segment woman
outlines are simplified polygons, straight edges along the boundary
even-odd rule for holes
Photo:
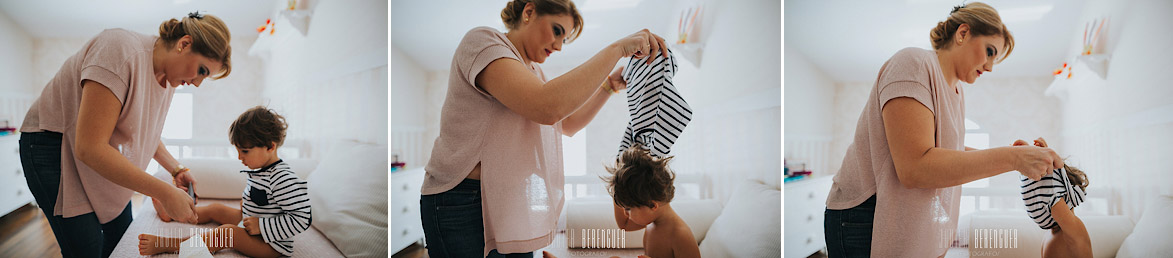
[[[978,150],[964,146],[964,93],[957,81],[972,84],[983,72],[990,72],[995,63],[1005,59],[1014,46],[1013,38],[994,9],[983,3],[976,2],[954,8],[949,17],[931,30],[932,50],[909,48],[900,51],[884,64],[858,123],[854,142],[849,148],[829,194],[825,214],[825,236],[830,257],[942,257],[953,241],[956,229],[961,184],[1015,170],[1036,181],[1051,170],[1062,167],[1062,161],[1052,149],[1033,146],[1012,146]]]
[[[160,138],[164,119],[176,87],[185,84],[199,86],[206,77],[223,78],[230,73],[230,36],[226,25],[215,16],[192,13],[180,20],[172,19],[161,23],[158,37],[119,29],[102,31],[65,62],[30,109],[21,127],[20,154],[28,186],[38,205],[46,215],[64,257],[108,257],[131,222],[130,198],[134,190],[160,201],[164,210],[171,218],[192,223],[196,221],[193,200],[185,192],[188,183],[195,184],[194,178],[165,148]],[[171,186],[144,171],[152,157],[173,176],[175,186]]]
[[[430,257],[533,257],[532,252],[551,243],[563,202],[563,174],[560,136],[575,134],[589,123],[612,93],[624,89],[627,83],[620,76],[621,68],[607,76],[619,59],[630,56],[663,55],[664,40],[645,29],[612,43],[581,65],[561,76],[548,81],[538,65],[581,33],[583,22],[573,3],[568,0],[513,0],[501,11],[501,18],[510,31],[503,33],[487,27],[474,28],[467,33],[454,54],[446,99],[441,112],[441,129],[426,170],[427,175],[422,188],[421,217]]]

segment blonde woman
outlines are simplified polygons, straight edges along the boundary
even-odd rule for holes
[[[938,23],[930,32],[933,49],[907,48],[898,52],[881,67],[877,80],[858,122],[853,144],[849,148],[829,194],[825,214],[825,235],[829,257],[942,257],[956,235],[961,184],[1015,170],[1036,181],[1052,170],[1063,166],[1062,160],[1052,149],[1035,146],[1011,146],[979,150],[964,146],[964,92],[959,81],[971,84],[984,73],[989,72],[1013,50],[1014,41],[995,9],[985,3],[975,2],[953,8],[946,20]]]
[[[207,77],[222,78],[230,73],[230,36],[226,25],[216,16],[192,13],[180,20],[172,19],[161,23],[158,36],[146,35],[122,29],[108,29],[98,34],[65,62],[30,109],[21,127],[20,157],[30,191],[47,218],[64,257],[108,257],[131,222],[130,198],[133,192],[140,192],[160,202],[163,211],[177,220],[195,223],[194,201],[184,192],[188,183],[195,184],[195,179],[166,150],[160,138],[164,119],[176,87],[185,84],[199,86]],[[152,158],[175,177],[174,186],[153,177],[144,171]]]
[[[501,12],[502,19],[509,31],[503,33],[488,27],[475,28],[466,33],[453,57],[447,95],[442,108],[440,133],[427,166],[421,194],[421,220],[430,257],[533,257],[532,252],[551,244],[564,198],[561,135],[574,135],[588,124],[611,95],[627,87],[620,75],[621,68],[607,76],[619,59],[631,56],[663,55],[664,40],[645,29],[608,45],[584,63],[557,78],[547,79],[539,65],[582,32],[583,21],[574,4],[568,0],[513,0]]]

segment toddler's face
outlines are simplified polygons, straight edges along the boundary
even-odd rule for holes
[[[630,220],[638,224],[646,226],[655,220],[655,210],[650,207],[624,207],[626,214]]]
[[[238,155],[238,160],[241,160],[244,165],[250,169],[257,169],[261,168],[265,166],[269,159],[269,155],[270,149],[265,147],[261,147],[243,148],[237,147]]]

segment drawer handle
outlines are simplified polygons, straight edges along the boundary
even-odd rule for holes
[[[401,236],[407,236],[409,233],[410,232],[406,229],[405,228],[401,234]]]
[[[807,222],[809,222],[813,221],[814,217],[813,215],[808,215],[807,220]]]
[[[813,241],[814,240],[810,237],[809,236],[806,240],[807,245],[808,244],[811,244]]]
[[[408,207],[403,207],[402,212],[403,214],[407,214],[409,211]]]
[[[409,190],[409,186],[406,184],[403,185],[403,190],[405,191]]]
[[[808,199],[814,199],[815,197],[815,196],[814,192],[809,192],[808,195]]]

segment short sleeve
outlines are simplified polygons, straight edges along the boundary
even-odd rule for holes
[[[508,58],[519,60],[516,54],[499,35],[500,33],[489,27],[479,27],[471,30],[467,33],[458,48],[457,55],[454,59],[466,81],[478,92],[487,96],[492,95],[487,92],[476,85],[476,78],[489,64],[498,59],[503,58]]]
[[[129,90],[130,66],[129,61],[133,53],[138,38],[129,31],[112,29],[103,31],[91,40],[87,45],[86,52],[80,64],[80,79],[77,83],[79,87],[86,80],[95,81],[110,89],[121,103],[125,102]]]
[[[879,102],[881,110],[889,100],[901,97],[909,97],[919,102],[935,114],[935,108],[932,100],[933,96],[931,88],[932,63],[927,61],[924,50],[909,48],[898,52],[885,64],[877,80],[879,91]]]

